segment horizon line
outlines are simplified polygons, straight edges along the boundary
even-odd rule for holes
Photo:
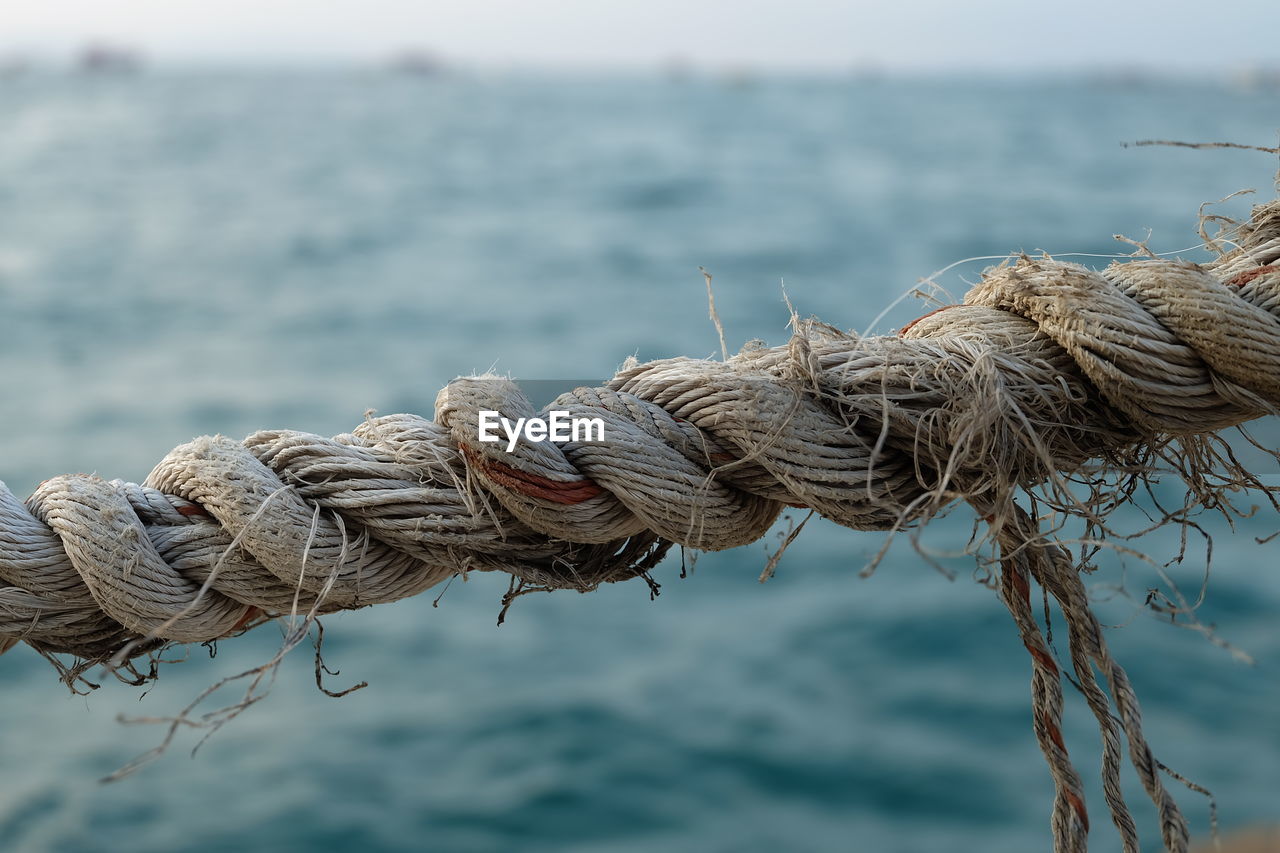
[[[1180,63],[1071,62],[1018,65],[965,62],[917,63],[886,63],[852,58],[847,62],[798,62],[702,61],[676,56],[646,60],[603,61],[589,58],[541,59],[519,58],[505,59],[457,57],[427,49],[410,48],[377,54],[312,53],[272,54],[263,53],[179,55],[118,42],[88,41],[74,49],[57,51],[25,49],[0,45],[0,73],[82,71],[96,60],[106,66],[127,66],[136,71],[280,71],[334,70],[382,71],[445,76],[474,73],[528,72],[630,74],[658,74],[672,77],[775,76],[807,76],[841,78],[905,78],[955,74],[986,77],[1067,77],[1138,81],[1202,77],[1211,82],[1241,77],[1280,85],[1280,61],[1222,63],[1211,68]]]

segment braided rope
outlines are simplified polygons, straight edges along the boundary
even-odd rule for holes
[[[592,589],[602,583],[644,576],[673,544],[703,550],[733,548],[764,536],[784,506],[806,507],[851,529],[892,530],[922,523],[960,498],[987,519],[999,553],[1000,593],[1033,660],[1033,726],[1058,788],[1051,822],[1057,851],[1084,851],[1089,826],[1082,785],[1063,744],[1061,672],[1030,607],[1032,579],[1057,601],[1067,621],[1073,671],[1102,732],[1104,796],[1126,851],[1138,850],[1137,832],[1120,791],[1121,740],[1159,814],[1165,848],[1184,852],[1189,834],[1142,733],[1137,699],[1123,670],[1109,653],[1075,563],[1013,499],[1020,488],[1051,507],[1101,526],[1106,507],[1125,498],[1124,486],[1103,487],[1088,471],[1139,472],[1180,436],[1180,469],[1196,502],[1209,506],[1241,478],[1213,484],[1206,434],[1280,408],[1280,202],[1259,207],[1234,236],[1239,247],[1208,266],[1154,259],[1115,264],[1103,271],[1027,256],[988,271],[962,304],[934,311],[892,336],[856,338],[814,322],[801,324],[787,347],[747,349],[722,363],[680,358],[626,366],[602,388],[576,388],[548,407],[604,420],[607,442],[519,442],[511,452],[477,440],[480,411],[492,410],[512,419],[537,415],[513,383],[490,376],[455,380],[438,395],[435,421],[405,414],[367,419],[351,433],[329,438],[289,431],[260,431],[241,441],[203,437],[171,451],[141,485],[79,474],[44,481],[25,504],[0,487],[0,650],[21,639],[42,652],[116,665],[165,645],[225,638],[281,614],[349,609],[409,597],[461,572],[502,571],[513,575],[513,595],[532,589]],[[1109,684],[1110,700],[1094,675],[1095,666]],[[1079,497],[1081,479],[1094,491]]]

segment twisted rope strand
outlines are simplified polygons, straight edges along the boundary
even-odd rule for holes
[[[1089,827],[1082,786],[1061,739],[1062,676],[1030,608],[1032,579],[1055,598],[1067,619],[1073,669],[1102,733],[1104,795],[1126,851],[1137,850],[1136,830],[1119,788],[1121,734],[1144,787],[1158,807],[1166,850],[1186,850],[1187,825],[1159,778],[1131,685],[1108,651],[1075,564],[1012,499],[1020,489],[1105,531],[1101,517],[1130,494],[1104,474],[1141,475],[1175,437],[1186,447],[1179,468],[1194,503],[1229,508],[1222,491],[1255,480],[1236,468],[1215,479],[1209,433],[1280,409],[1280,202],[1258,207],[1234,236],[1238,248],[1206,267],[1180,261],[1136,260],[1098,272],[1047,258],[1023,257],[989,270],[963,303],[930,313],[893,335],[857,338],[815,322],[801,323],[786,347],[751,347],[721,362],[677,358],[626,366],[602,388],[575,388],[548,407],[604,421],[607,442],[520,442],[511,450],[478,441],[479,411],[493,410],[510,419],[538,415],[513,383],[492,376],[457,379],[438,394],[434,421],[408,414],[368,418],[350,433],[330,438],[283,430],[257,432],[240,443],[220,436],[199,438],[170,452],[140,485],[79,474],[44,481],[25,504],[0,489],[0,650],[21,639],[47,655],[69,653],[87,664],[123,661],[169,643],[225,638],[279,614],[323,613],[401,599],[471,570],[512,574],[514,594],[531,589],[593,589],[602,583],[644,576],[673,544],[705,551],[732,548],[763,536],[784,506],[808,508],[849,528],[886,531],[921,524],[958,499],[970,502],[988,522],[1000,553],[1000,593],[1033,660],[1033,724],[1058,788],[1051,822],[1057,851],[1084,851]],[[1094,678],[1095,665],[1110,684],[1110,700]]]

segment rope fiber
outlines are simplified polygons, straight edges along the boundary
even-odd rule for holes
[[[1086,850],[1089,825],[1084,790],[1061,736],[1063,672],[1032,606],[1032,583],[1058,604],[1067,626],[1071,672],[1100,728],[1105,802],[1126,851],[1138,851],[1138,832],[1119,786],[1124,752],[1158,812],[1164,848],[1180,853],[1188,848],[1188,828],[1142,733],[1139,705],[1124,670],[1110,655],[1080,574],[1089,567],[1054,539],[1046,518],[1075,517],[1104,538],[1107,514],[1164,466],[1187,482],[1187,505],[1165,519],[1176,523],[1195,507],[1233,512],[1227,493],[1247,487],[1271,491],[1224,454],[1214,432],[1280,408],[1280,201],[1260,206],[1230,235],[1236,247],[1207,265],[1142,257],[1097,271],[1047,258],[1022,256],[987,271],[961,304],[933,311],[893,335],[858,337],[806,320],[785,347],[750,346],[722,362],[681,358],[626,365],[601,388],[575,388],[547,408],[604,420],[604,442],[478,442],[479,412],[491,409],[512,420],[538,415],[513,382],[490,376],[457,379],[438,394],[434,421],[407,414],[368,418],[350,433],[329,438],[286,430],[259,431],[242,441],[202,436],[168,453],[141,485],[82,474],[50,478],[24,503],[0,485],[0,650],[22,640],[56,662],[70,683],[95,664],[137,674],[130,661],[168,646],[227,638],[278,616],[316,615],[402,599],[469,571],[503,571],[513,576],[509,597],[544,589],[592,590],[602,583],[645,577],[672,545],[704,551],[737,547],[763,537],[785,506],[807,508],[850,529],[896,531],[918,527],[957,501],[969,502],[987,525],[992,580],[1032,660],[1033,728],[1057,784],[1051,826],[1058,853]]]

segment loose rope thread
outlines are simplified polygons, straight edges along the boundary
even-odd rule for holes
[[[956,501],[969,501],[987,523],[999,574],[996,585],[1032,659],[1033,727],[1057,785],[1051,827],[1059,853],[1085,851],[1089,824],[1083,787],[1061,737],[1062,672],[1030,605],[1033,581],[1055,600],[1067,622],[1072,670],[1101,731],[1104,798],[1127,852],[1138,850],[1137,831],[1119,786],[1123,748],[1159,813],[1164,847],[1185,852],[1189,831],[1142,733],[1138,701],[1123,669],[1111,656],[1080,576],[1085,567],[1042,528],[1040,509],[1075,517],[1105,536],[1105,516],[1163,462],[1188,483],[1188,503],[1171,521],[1198,507],[1233,512],[1227,493],[1245,486],[1271,491],[1222,452],[1213,432],[1276,411],[1280,404],[1280,201],[1260,206],[1231,236],[1237,248],[1207,265],[1141,258],[1097,271],[1047,258],[1021,257],[989,270],[960,304],[933,311],[891,336],[855,337],[815,321],[800,322],[786,347],[751,346],[722,362],[677,358],[639,364],[632,361],[601,388],[575,388],[547,408],[605,420],[605,443],[519,443],[512,452],[477,440],[479,411],[492,409],[511,419],[537,415],[514,383],[493,376],[455,379],[437,397],[435,421],[407,414],[368,418],[351,433],[329,438],[285,430],[257,432],[240,443],[221,436],[199,438],[170,452],[141,485],[80,474],[47,479],[24,504],[0,486],[0,650],[23,640],[54,661],[70,683],[97,663],[143,678],[131,661],[169,645],[225,639],[278,616],[307,614],[295,646],[315,615],[397,600],[473,571],[504,571],[514,578],[506,602],[533,590],[578,589],[647,575],[671,546],[720,551],[763,537],[785,506],[806,508],[853,529],[898,531],[918,527]],[[1035,517],[1013,500],[1018,492],[1031,497]]]

